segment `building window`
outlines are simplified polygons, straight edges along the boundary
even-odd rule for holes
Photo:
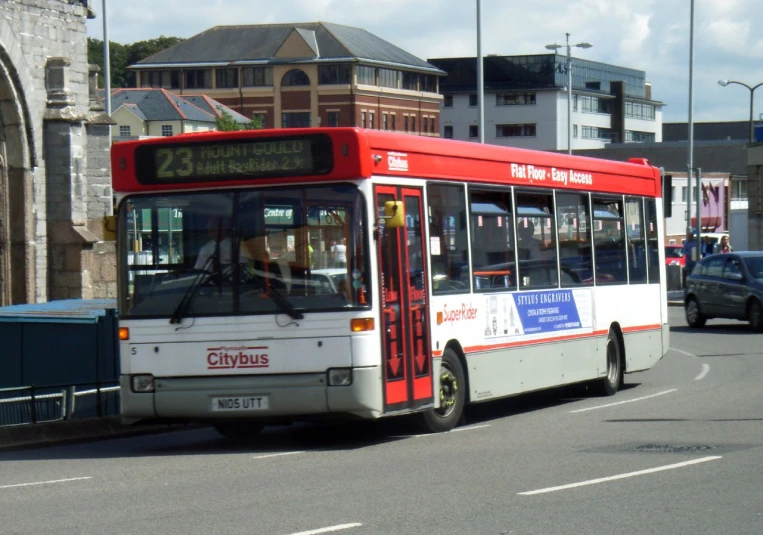
[[[655,134],[651,132],[645,132],[625,130],[625,142],[646,143],[655,141]]]
[[[410,122],[411,132],[415,133],[417,132],[416,127],[416,118],[415,116],[411,116],[410,118]]]
[[[582,126],[581,133],[581,137],[584,139],[611,140],[612,133],[611,129],[591,126]]]
[[[423,118],[422,116],[422,132],[424,133],[428,132],[428,117],[424,116]]]
[[[403,71],[402,74],[402,89],[413,90],[418,90],[419,75],[417,73],[407,72]]]
[[[582,112],[587,113],[594,113],[611,114],[611,101],[592,96],[580,95],[578,99],[580,102]]]
[[[175,70],[173,71],[141,71],[141,88],[155,88],[180,89],[180,70]]]
[[[396,116],[395,114],[391,114],[391,129],[392,131],[396,131]]]
[[[469,128],[469,137],[471,138],[475,138],[479,137],[479,130],[478,125],[470,125]]]
[[[681,198],[681,202],[686,203],[687,201],[687,191],[688,187],[686,186],[684,186],[680,189],[682,189]]]
[[[350,84],[351,74],[351,66],[348,64],[340,64],[336,65],[318,65],[318,80],[320,85],[345,84]]]
[[[185,88],[193,89],[208,88],[212,88],[212,69],[194,69],[185,71]]]
[[[389,128],[389,122],[388,124],[389,117],[387,113],[383,113],[383,130],[388,130]]]
[[[286,87],[301,86],[310,86],[310,81],[308,75],[303,71],[299,69],[292,69],[283,76],[281,85]]]
[[[496,96],[496,106],[523,105],[532,105],[536,104],[536,93],[498,93]]]
[[[216,88],[239,88],[238,77],[238,69],[234,68],[229,68],[225,69],[216,69]]]
[[[361,126],[362,128],[366,128],[366,119],[367,115],[365,111],[362,111],[361,114]]]
[[[398,88],[398,71],[393,70],[389,69],[383,69],[378,69],[379,79],[379,85],[382,87]]]
[[[367,85],[376,85],[376,77],[375,79],[376,70],[374,67],[364,66],[362,65],[357,67],[357,83]]]
[[[430,133],[434,134],[435,132],[435,117],[431,117],[430,120]]]
[[[272,67],[244,67],[242,70],[243,86],[246,87],[273,86],[272,71]]]
[[[478,105],[478,98],[477,94],[469,94],[469,107],[477,107]]]
[[[731,200],[748,200],[747,185],[747,181],[744,179],[732,179],[731,184]]]
[[[126,137],[131,136],[131,127],[128,125],[120,125],[119,128],[119,135],[122,137]]]
[[[339,111],[329,111],[328,114],[328,126],[331,127],[338,127],[339,125]]]
[[[496,137],[536,137],[536,124],[514,124],[512,125],[496,125]]]
[[[446,108],[452,108],[453,106],[453,95],[444,95],[443,98],[443,106]]]
[[[574,138],[578,138],[578,125],[574,124],[573,127],[573,136]]]
[[[161,125],[161,135],[165,137],[172,136],[173,134],[173,126],[171,125]]]
[[[282,128],[306,128],[311,126],[311,114],[308,112],[282,112]]]
[[[631,101],[625,101],[625,117],[649,120],[655,120],[656,107],[651,104]]]
[[[375,113],[373,112],[369,112],[368,116],[369,120],[369,127],[370,129],[374,129],[375,127]]]
[[[452,139],[453,137],[453,126],[451,125],[448,125],[444,126],[444,137],[448,139]]]
[[[434,75],[427,75],[423,74],[425,75],[420,75],[420,90],[424,92],[428,92],[437,93],[437,77]]]
[[[407,132],[409,131],[409,118],[406,114],[404,117],[404,131]]]

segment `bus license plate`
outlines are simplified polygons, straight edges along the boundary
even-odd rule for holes
[[[220,397],[212,398],[212,411],[238,411],[267,410],[269,407],[269,398],[266,396],[249,396],[247,397]]]

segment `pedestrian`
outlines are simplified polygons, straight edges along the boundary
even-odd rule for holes
[[[733,251],[733,247],[730,245],[728,236],[725,235],[721,237],[720,242],[715,245],[714,252],[715,254],[724,253],[729,253]]]
[[[701,257],[703,258],[709,256],[713,253],[714,249],[714,245],[711,241],[709,236],[704,236],[702,241],[701,252]]]

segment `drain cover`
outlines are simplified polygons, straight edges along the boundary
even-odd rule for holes
[[[709,445],[663,444],[649,444],[636,446],[633,451],[636,451],[642,453],[693,453],[704,452],[716,449],[715,446]]]

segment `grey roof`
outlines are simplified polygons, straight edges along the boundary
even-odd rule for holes
[[[221,116],[223,111],[227,112],[237,123],[248,123],[249,119],[243,115],[215,100],[205,95],[197,95],[193,96],[185,95],[182,98],[192,104],[204,111],[215,116]]]
[[[132,68],[153,66],[213,64],[233,64],[243,62],[258,62],[272,64],[321,60],[365,62],[394,65],[400,67],[443,74],[437,67],[362,29],[324,22],[309,23],[257,25],[216,26],[142,60],[131,66]],[[286,39],[296,29],[316,53],[313,57],[281,59],[274,57]],[[314,34],[314,44],[310,39],[310,31]]]
[[[245,123],[249,120],[237,112],[206,96],[180,96],[163,89],[151,89],[147,88],[135,89],[123,89],[112,90],[112,109],[116,110],[124,105],[129,106],[132,112],[142,119],[149,121],[172,121],[185,120],[199,122],[214,123],[216,117],[221,115],[220,111],[225,111],[233,117],[238,123]]]

